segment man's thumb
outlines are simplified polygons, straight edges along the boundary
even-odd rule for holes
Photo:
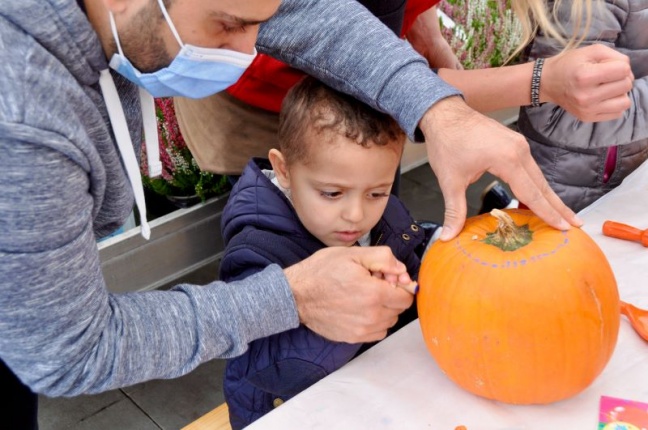
[[[447,199],[444,217],[444,222],[440,240],[447,241],[456,237],[463,227],[465,222],[467,210],[465,195],[456,200]]]

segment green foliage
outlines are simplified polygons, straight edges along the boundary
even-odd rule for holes
[[[441,28],[458,58],[466,69],[497,67],[504,65],[521,41],[522,32],[521,27],[510,7],[510,0],[442,0],[438,8],[455,22],[454,28],[446,27],[441,19]],[[511,59],[511,64],[515,59]]]
[[[210,197],[223,194],[229,190],[229,183],[226,176],[219,175],[204,171],[198,166],[180,132],[171,98],[164,98],[155,100],[158,126],[160,157],[162,164],[162,175],[151,179],[147,174],[148,170],[145,148],[142,144],[141,170],[143,185],[158,194],[165,196],[189,196],[196,195],[203,201]]]

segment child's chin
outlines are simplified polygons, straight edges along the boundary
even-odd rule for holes
[[[356,241],[351,241],[331,240],[327,240],[322,242],[328,247],[335,247],[333,246],[340,247],[350,247],[356,244]]]

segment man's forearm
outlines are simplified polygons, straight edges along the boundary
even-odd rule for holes
[[[438,101],[452,95],[456,95],[460,92],[444,82],[429,69],[427,62],[404,41],[397,37],[375,17],[354,0],[334,0],[323,2],[312,0],[285,0],[276,15],[261,28],[257,45],[260,51],[277,58],[318,78],[337,89],[350,94],[375,108],[392,115],[412,138],[419,122],[427,110]]]

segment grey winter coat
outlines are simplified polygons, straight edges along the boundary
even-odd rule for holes
[[[593,22],[583,44],[599,43],[612,47],[629,56],[632,69],[636,79],[631,94],[632,106],[620,119],[596,123],[584,123],[554,104],[547,103],[537,108],[525,107],[521,109],[518,125],[521,131],[528,139],[532,153],[552,187],[569,207],[577,211],[583,208],[620,184],[622,180],[648,158],[648,0],[606,0],[600,9],[593,7]],[[551,56],[559,52],[560,46],[541,35],[534,40],[530,53],[532,58]],[[560,23],[566,30],[566,36],[572,27],[567,9],[571,3],[563,2],[564,8],[559,15]]]
[[[94,393],[153,379],[178,377],[209,359],[233,357],[244,352],[250,341],[299,326],[293,295],[281,269],[274,264],[253,277],[233,283],[214,282],[206,286],[182,285],[172,290],[113,295],[105,288],[96,241],[124,223],[133,206],[133,196],[113,137],[98,79],[108,64],[97,35],[76,0],[0,0],[0,357],[24,383],[35,391],[52,396]],[[393,113],[412,136],[424,112],[441,98],[459,93],[431,73],[426,62],[354,0],[284,0],[277,15],[261,27],[257,49],[307,71],[339,89],[347,91],[381,109]],[[141,116],[136,87],[113,73],[136,146],[140,142]]]

